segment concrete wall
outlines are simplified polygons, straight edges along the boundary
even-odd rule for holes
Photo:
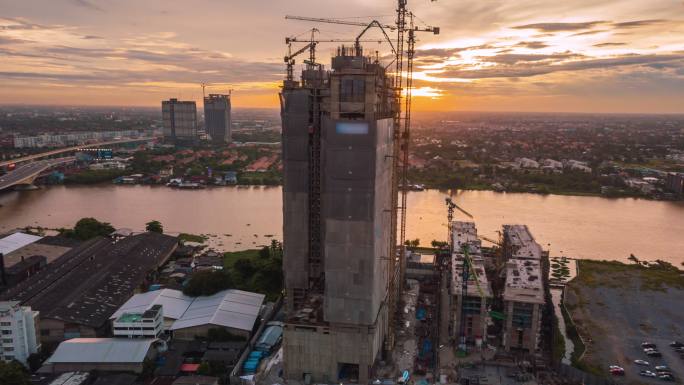
[[[242,336],[247,341],[250,336],[250,332],[243,330],[236,329],[230,328],[224,328],[225,327],[209,324],[193,327],[178,329],[173,331],[173,338],[180,340],[186,340],[190,341],[195,339],[197,337],[207,337],[210,329],[223,328],[227,330],[232,334]]]
[[[506,322],[505,320],[503,342],[506,351],[515,350],[521,350],[529,352],[533,352],[536,350],[538,343],[538,334],[540,329],[541,317],[541,308],[539,304],[534,304],[531,327],[520,330],[513,325],[513,313],[514,301],[506,301],[504,304],[504,308],[506,316]],[[521,330],[523,334],[522,345],[519,345],[519,334]]]
[[[337,121],[323,118],[322,150],[322,219],[324,231],[325,279],[324,317],[327,322],[361,325],[373,325],[376,321],[381,304],[385,301],[387,292],[388,246],[390,239],[391,191],[391,159],[386,156],[391,155],[392,121],[388,119],[377,121]],[[336,129],[339,123],[348,124],[368,124],[367,134],[339,134]]]
[[[40,329],[40,339],[42,344],[47,345],[55,345],[67,339],[78,337],[86,338],[103,337],[104,335],[99,333],[93,328],[87,326],[75,324],[67,324],[63,321],[57,319],[41,318],[39,323]]]
[[[387,332],[387,310],[384,306],[380,312],[379,318],[376,326],[345,326],[337,325],[325,326],[286,324],[284,331],[283,347],[284,351],[284,375],[289,383],[301,383],[306,373],[310,374],[312,383],[339,383],[338,374],[339,364],[354,364],[359,365],[359,384],[367,383],[372,376],[371,369],[374,363],[378,359],[383,340]]]
[[[308,267],[308,259],[309,247],[308,243],[309,189],[308,177],[309,163],[308,147],[309,139],[309,90],[303,89],[283,90],[282,129],[283,187],[283,207],[284,271],[288,311],[292,311],[293,299],[296,291],[308,289],[309,274]]]

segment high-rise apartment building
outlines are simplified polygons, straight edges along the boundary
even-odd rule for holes
[[[194,101],[180,101],[173,98],[167,101],[162,101],[163,134],[166,141],[177,143],[190,143],[194,142],[198,139],[197,124],[197,116],[196,105]]]
[[[206,133],[210,136],[212,142],[218,144],[227,143],[231,142],[231,99],[230,95],[212,94],[204,98],[204,109]]]
[[[394,133],[393,120],[398,108],[397,93],[382,65],[363,55],[361,50],[341,47],[332,61],[332,72],[311,64],[303,71],[301,83],[286,79],[281,96],[284,180],[283,196],[284,234],[284,271],[287,296],[287,316],[284,333],[284,369],[287,380],[298,382],[324,383],[354,381],[365,384],[372,375],[373,363],[378,359],[388,332],[390,315],[388,310],[389,280],[396,279],[396,272],[389,272],[390,258],[394,258],[391,231],[395,213],[393,202]]]
[[[29,306],[22,306],[16,301],[0,302],[0,359],[7,362],[16,360],[27,366],[27,358],[32,354],[38,352],[40,346],[38,337],[36,333],[39,316],[37,311],[33,311]]]

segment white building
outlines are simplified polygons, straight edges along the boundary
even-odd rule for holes
[[[515,161],[518,165],[520,168],[531,169],[536,169],[540,166],[538,162],[534,160],[527,158],[516,158]]]
[[[140,338],[158,338],[164,333],[163,316],[163,312],[162,305],[154,305],[147,310],[142,312],[125,312],[113,321],[113,333],[115,337]]]
[[[33,311],[30,307],[22,306],[16,301],[0,302],[0,360],[9,361],[16,360],[26,365],[28,356],[39,351],[40,345],[36,333],[39,312]]]

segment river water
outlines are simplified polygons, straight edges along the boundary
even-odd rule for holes
[[[445,240],[447,231],[445,197],[450,194],[457,203],[473,215],[480,235],[498,239],[497,230],[505,223],[527,224],[540,244],[552,254],[580,258],[626,260],[630,253],[647,260],[663,259],[679,265],[684,262],[684,203],[651,201],[628,198],[619,199],[479,191],[448,191],[429,190],[421,192],[410,192],[408,198],[407,238],[419,238],[424,246],[434,239]],[[97,186],[52,186],[30,191],[0,193],[0,232],[29,225],[55,228],[72,226],[79,218],[91,216],[117,226],[141,230],[148,221],[155,219],[161,221],[166,231],[172,233],[183,232],[211,235],[209,240],[212,245],[225,250],[236,250],[268,244],[272,238],[282,239],[281,187],[229,187],[198,190],[177,190],[159,186],[126,186],[101,185]],[[462,214],[456,212],[456,220],[466,219]]]

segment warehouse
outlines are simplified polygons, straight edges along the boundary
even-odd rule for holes
[[[53,354],[45,363],[38,372],[44,373],[87,372],[95,370],[106,372],[126,372],[141,373],[146,359],[150,360],[155,358],[157,351],[156,346],[158,342],[154,339],[92,338],[76,338],[62,342]]]

